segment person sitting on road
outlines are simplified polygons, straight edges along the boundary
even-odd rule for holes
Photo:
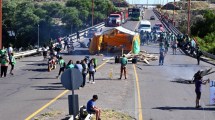
[[[101,115],[101,111],[97,106],[96,108],[95,103],[98,99],[98,96],[97,95],[93,95],[93,98],[87,102],[87,112],[90,114],[96,114],[96,120],[101,120],[100,115]]]

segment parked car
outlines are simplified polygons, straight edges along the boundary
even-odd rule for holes
[[[155,18],[156,17],[152,16],[151,15],[150,20],[155,20]]]
[[[161,31],[164,32],[164,28],[162,23],[156,23],[155,26],[159,26]]]

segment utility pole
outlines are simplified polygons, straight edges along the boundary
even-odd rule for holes
[[[174,22],[175,12],[175,0],[174,0],[174,4],[173,2],[174,6],[173,11],[173,17],[172,21],[174,26],[175,26]]]
[[[0,0],[0,49],[2,49],[2,0]]]
[[[39,23],[38,25],[38,50],[39,48]]]
[[[94,17],[94,0],[92,0],[92,27],[94,24],[94,19],[93,21]]]
[[[168,0],[167,0],[166,7],[166,14],[167,12],[167,8]]]
[[[190,10],[191,4],[190,0],[188,0],[188,14],[187,27],[187,34],[190,35]]]

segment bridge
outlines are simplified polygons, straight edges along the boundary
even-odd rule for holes
[[[142,7],[153,6],[157,7],[155,6],[161,6],[161,4],[132,4],[137,7]]]

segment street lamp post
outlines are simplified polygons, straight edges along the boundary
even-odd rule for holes
[[[38,25],[38,50],[39,48],[39,23]]]

